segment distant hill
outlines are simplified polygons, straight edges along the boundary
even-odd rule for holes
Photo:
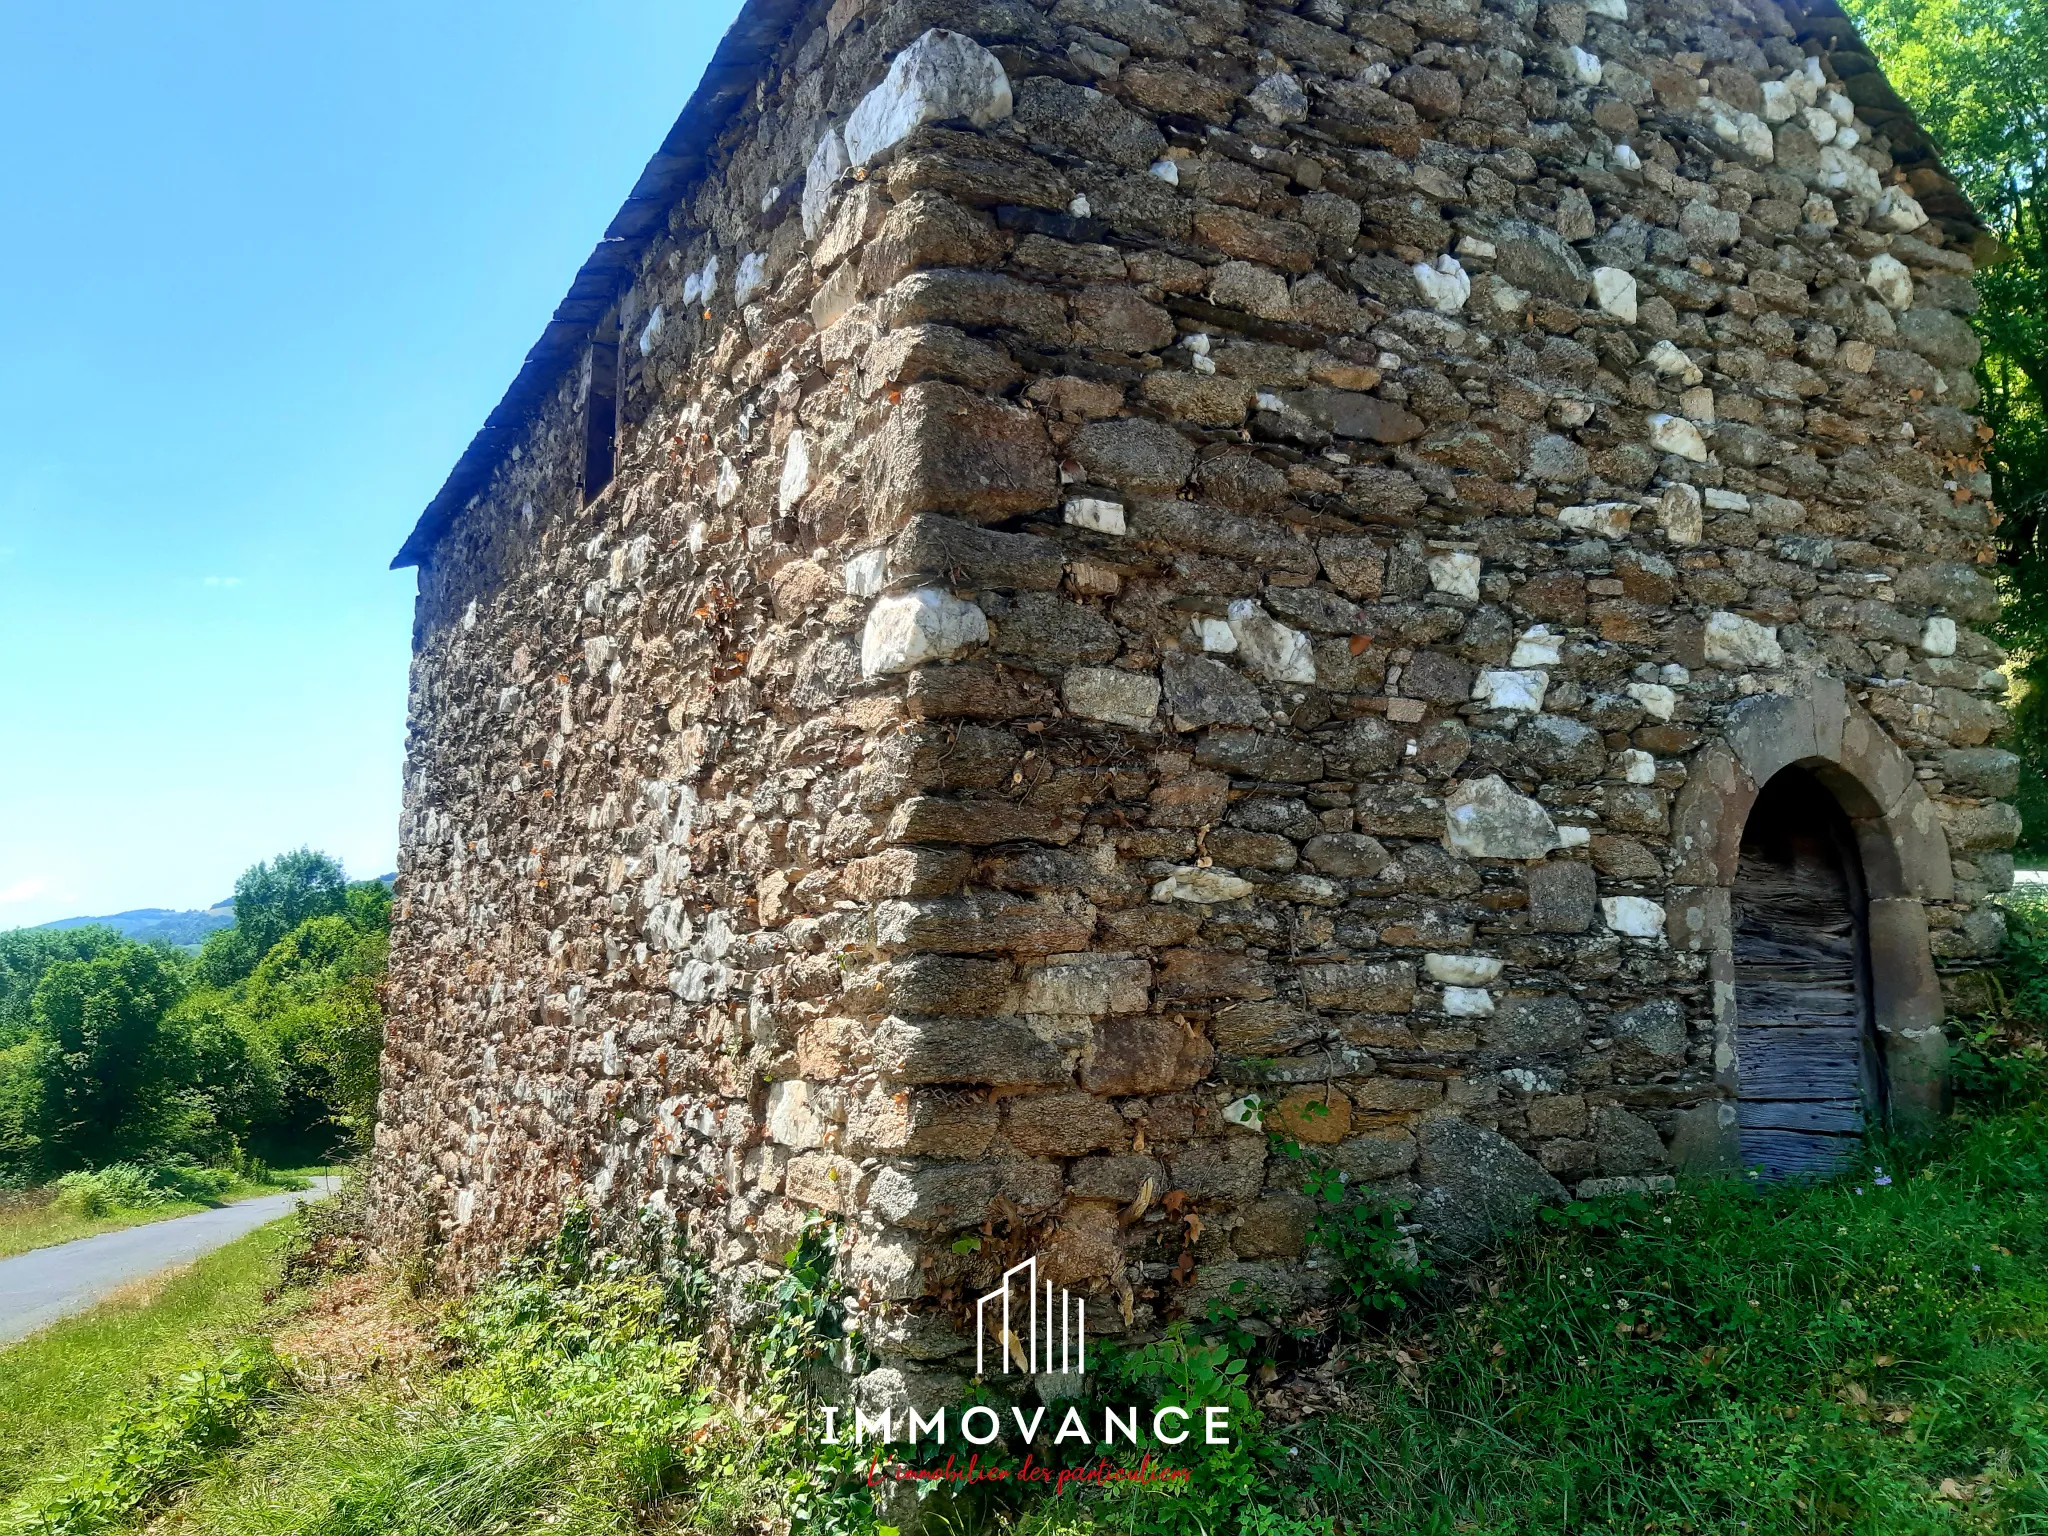
[[[136,909],[109,915],[72,917],[38,925],[45,929],[63,930],[91,926],[105,926],[115,929],[125,937],[142,942],[162,942],[195,950],[209,933],[234,924],[233,900],[227,899],[206,909],[178,910],[155,908]]]
[[[155,908],[136,909],[108,915],[70,917],[35,926],[51,931],[94,926],[111,927],[125,937],[141,942],[161,942],[196,951],[209,933],[233,925],[235,918],[232,896],[205,909],[179,910]],[[395,885],[395,872],[375,877],[388,887]]]

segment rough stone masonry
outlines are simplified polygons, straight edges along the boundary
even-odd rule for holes
[[[1454,1246],[1522,1205],[1732,1163],[1741,1073],[1728,954],[1735,843],[1760,785],[1789,763],[1820,774],[1854,824],[1870,891],[1870,980],[1897,1119],[1939,1111],[1942,987],[1996,952],[2016,826],[1995,645],[1983,431],[1971,416],[1974,217],[1835,5],[1685,0],[751,0],[693,105],[403,555],[420,569],[400,882],[375,1186],[387,1231],[425,1238],[458,1280],[553,1228],[569,1205],[671,1214],[728,1281],[764,1274],[816,1217],[834,1218],[884,1385],[971,1369],[971,1297],[1029,1251],[1111,1331],[1144,1330],[1244,1280],[1257,1302],[1296,1307],[1318,1290],[1297,1164],[1268,1151],[1284,1132]]]

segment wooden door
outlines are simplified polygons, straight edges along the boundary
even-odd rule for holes
[[[1857,1156],[1861,1132],[1883,1117],[1883,1083],[1870,1012],[1865,895],[1853,835],[1835,798],[1811,774],[1793,767],[1775,776],[1760,794],[1743,832],[1733,904],[1741,1163],[1774,1178],[1832,1173]]]

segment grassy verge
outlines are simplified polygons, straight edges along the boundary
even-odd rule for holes
[[[1230,1404],[1236,1443],[1170,1452],[1193,1476],[1178,1487],[1086,1486],[1056,1498],[1011,1486],[950,1493],[926,1513],[941,1536],[1521,1536],[1564,1531],[1640,1536],[1935,1536],[1971,1532],[2048,1533],[2048,1083],[2034,1002],[2048,982],[2048,909],[2017,911],[2004,997],[2027,1006],[1959,1028],[1957,1075],[1968,1105],[1926,1142],[1873,1146],[1859,1170],[1832,1183],[1762,1188],[1739,1180],[1685,1181],[1671,1194],[1583,1203],[1550,1212],[1475,1262],[1419,1275],[1365,1241],[1325,1248],[1363,1312],[1271,1318],[1263,1331],[1221,1314],[1130,1351],[1091,1350],[1095,1388],[1114,1402]],[[429,1313],[371,1271],[336,1215],[347,1199],[299,1221],[290,1273],[331,1272],[282,1326],[259,1309],[274,1254],[247,1243],[231,1284],[202,1282],[190,1316],[116,1347],[111,1318],[76,1344],[40,1343],[67,1363],[34,1382],[0,1364],[0,1443],[31,1443],[37,1466],[74,1474],[34,1494],[41,1536],[83,1536],[147,1516],[151,1529],[219,1536],[425,1536],[446,1531],[881,1536],[885,1524],[852,1466],[819,1447],[800,1381],[846,1349],[826,1233],[806,1238],[782,1278],[745,1298],[744,1393],[714,1392],[700,1329],[707,1293],[692,1273],[598,1252],[573,1222],[551,1255],[520,1261],[465,1303]],[[1038,1443],[1033,1454],[1075,1460],[1098,1452]],[[168,1369],[205,1358],[213,1371],[165,1381]]]
[[[168,1377],[222,1357],[241,1343],[266,1336],[265,1294],[274,1286],[287,1228],[275,1223],[222,1248],[156,1285],[62,1322],[0,1352],[0,1492],[2,1503],[40,1476],[70,1467]]]
[[[1901,1150],[1834,1185],[1758,1191],[1727,1182],[1688,1184],[1671,1197],[1571,1206],[1513,1242],[1386,1338],[1362,1340],[1345,1413],[1303,1422],[1289,1433],[1311,1490],[1304,1507],[1370,1532],[1703,1531],[1904,1533],[2048,1529],[2048,1114],[2033,1108],[1960,1122],[1936,1146]]]
[[[218,1196],[207,1200],[172,1200],[146,1207],[117,1207],[99,1215],[87,1215],[68,1202],[50,1198],[23,1200],[0,1208],[0,1258],[107,1232],[162,1221],[241,1200],[297,1187],[296,1183],[235,1181]]]
[[[1731,1181],[1688,1182],[1672,1195],[1576,1205],[1407,1296],[1406,1310],[1351,1319],[1339,1335],[1258,1343],[1230,1322],[1186,1331],[1117,1366],[1116,1399],[1235,1401],[1238,1447],[1194,1456],[1194,1484],[1168,1493],[1102,1489],[1051,1499],[990,1490],[943,1507],[946,1536],[1358,1536],[1400,1532],[1526,1536],[1550,1532],[1915,1535],[2048,1529],[2048,1109],[2033,1097],[1958,1117],[1933,1143],[1881,1149],[1859,1173],[1832,1184],[1762,1190]],[[361,1536],[450,1531],[754,1531],[785,1518],[800,1533],[872,1534],[879,1521],[858,1481],[819,1457],[789,1369],[830,1346],[831,1290],[822,1265],[798,1271],[757,1303],[754,1395],[739,1403],[707,1389],[690,1285],[575,1253],[520,1265],[461,1308],[396,1324],[392,1291],[364,1273],[318,1290],[276,1342],[292,1381],[263,1398],[261,1432],[197,1453],[151,1527],[226,1536]],[[224,1384],[207,1400],[243,1412]]]

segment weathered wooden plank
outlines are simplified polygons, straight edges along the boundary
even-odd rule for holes
[[[1788,1023],[1807,1020],[1823,1025],[1831,1022],[1852,1023],[1862,1018],[1861,1000],[1853,992],[1845,994],[1830,988],[1789,986],[1773,984],[1739,983],[1736,989],[1738,1014],[1746,1023]]]
[[[1859,1032],[1852,1028],[1823,1029],[1791,1027],[1757,1028],[1738,1027],[1736,1045],[1743,1100],[1826,1100],[1860,1095],[1861,1071]]]
[[[1812,1102],[1756,1100],[1744,1101],[1739,1106],[1741,1130],[1778,1130],[1859,1135],[1867,1128],[1860,1097]]]
[[[1830,1173],[1856,1154],[1866,1121],[1865,1099],[1872,1081],[1857,885],[1845,860],[1855,857],[1837,808],[1817,783],[1794,776],[1766,787],[1745,830],[1735,898],[1733,945],[1742,1158],[1774,1178]]]
[[[1829,1177],[1852,1165],[1860,1156],[1862,1144],[1859,1138],[1810,1134],[1804,1132],[1744,1128],[1740,1135],[1740,1155],[1744,1168],[1761,1168],[1766,1178]]]

